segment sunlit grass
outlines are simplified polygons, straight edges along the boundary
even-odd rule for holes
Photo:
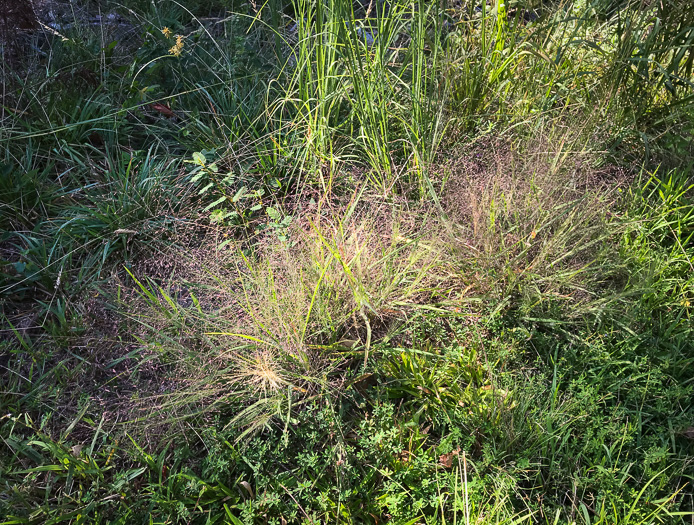
[[[0,138],[0,399],[0,514],[6,523],[548,523],[605,524],[688,523],[691,519],[694,261],[691,119],[693,11],[680,2],[486,3],[299,1],[250,4],[131,0],[123,7],[104,2],[98,25],[73,9],[59,36],[33,36],[17,71],[4,64]]]

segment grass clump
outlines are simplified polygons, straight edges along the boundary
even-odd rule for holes
[[[132,1],[67,8],[57,1],[43,31],[22,34],[7,48],[0,113],[0,378],[0,523],[539,523],[606,524],[689,523],[692,515],[694,242],[692,158],[692,12],[681,2],[460,3],[271,1],[265,4],[149,2]]]

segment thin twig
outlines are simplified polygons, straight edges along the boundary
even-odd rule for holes
[[[364,367],[366,367],[368,359],[371,341],[372,333],[370,323],[367,316],[364,311],[363,305],[359,311],[360,315],[364,321],[366,326],[367,333],[366,338],[365,348]]]

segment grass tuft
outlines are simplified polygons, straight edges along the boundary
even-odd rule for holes
[[[692,153],[694,11],[681,1],[448,2],[309,0],[255,2],[67,2],[46,0],[41,29],[23,30],[0,53],[0,365],[0,523],[241,523],[684,524],[692,519],[694,232]]]

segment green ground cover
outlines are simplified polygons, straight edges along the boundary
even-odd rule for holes
[[[694,205],[694,9],[685,1],[610,0],[471,2],[269,0],[265,2],[131,1],[56,5],[49,30],[23,34],[4,46],[0,147],[0,524],[79,523],[179,523],[610,524],[691,523],[694,518]]]

